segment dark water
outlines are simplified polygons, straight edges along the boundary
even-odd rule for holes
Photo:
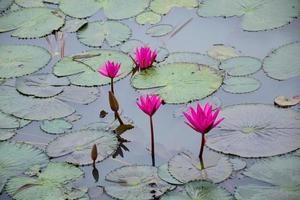
[[[133,19],[124,21],[130,26],[133,31],[132,39],[137,39],[149,44],[166,47],[170,52],[185,51],[204,53],[215,44],[224,44],[232,46],[241,51],[243,55],[256,57],[262,59],[273,49],[289,42],[300,41],[300,21],[299,19],[284,27],[272,31],[254,32],[244,32],[240,27],[240,18],[201,18],[197,16],[195,10],[179,9],[175,9],[170,13],[163,17],[162,23],[171,24],[178,27],[192,17],[193,19],[190,23],[171,39],[168,36],[159,38],[152,38],[144,33],[149,26],[140,26]],[[135,103],[136,99],[140,94],[129,85],[129,77],[120,81],[115,84],[115,89],[124,114],[133,120],[136,128],[125,133],[124,137],[131,141],[125,144],[130,151],[125,153],[123,158],[119,156],[115,159],[108,159],[96,165],[99,172],[99,181],[95,182],[92,173],[92,166],[87,166],[82,168],[85,172],[85,178],[75,184],[79,186],[90,187],[98,185],[105,185],[104,177],[110,171],[123,165],[134,164],[151,164],[151,158],[150,154],[146,149],[149,145],[150,139],[148,118],[138,108]],[[154,115],[154,120],[156,143],[156,153],[157,165],[164,164],[178,151],[185,149],[197,154],[200,142],[200,135],[195,132],[184,124],[184,119],[181,117],[174,118],[173,113],[184,105],[165,105]],[[275,97],[279,95],[292,96],[300,94],[300,77],[281,82],[268,78],[262,70],[252,76],[261,81],[262,85],[258,91],[246,94],[229,94],[220,89],[213,95],[220,98],[222,102],[222,106],[245,103],[263,103],[272,104]],[[107,93],[110,86],[101,87],[101,95],[98,100],[88,105],[82,105],[74,104],[78,113],[82,115],[82,119],[73,123],[73,130],[78,129],[84,125],[98,120],[100,110],[105,110],[109,111],[109,107],[107,99]],[[12,139],[16,141],[25,141],[43,146],[56,136],[47,134],[40,130],[39,126],[39,122],[32,122],[30,125],[19,130],[17,135]],[[20,40],[10,37],[10,33],[4,33],[0,35],[0,44],[34,44],[49,49],[49,47],[45,39],[25,40]],[[67,34],[66,39],[65,56],[69,55],[90,49],[90,48],[83,45],[76,39],[76,34]],[[232,174],[232,178],[220,184],[232,193],[236,185],[249,183],[250,179],[243,177],[240,172]],[[52,66],[60,59],[57,55],[42,72],[51,72]],[[92,21],[106,19],[101,13],[99,13],[88,20]],[[3,193],[0,199],[8,199],[7,194]],[[250,164],[254,162],[250,159],[245,159]],[[111,199],[108,197],[102,197],[101,199]],[[8,81],[13,84],[13,80]]]

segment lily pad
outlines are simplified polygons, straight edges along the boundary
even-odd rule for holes
[[[60,77],[65,76],[69,76],[70,81],[73,85],[84,86],[96,86],[105,85],[110,83],[110,79],[106,77],[101,76],[97,70],[101,66],[108,60],[112,60],[116,62],[121,63],[121,67],[120,72],[121,70],[122,75],[114,79],[116,81],[128,75],[131,71],[134,65],[132,60],[127,55],[123,53],[118,51],[108,50],[90,50],[76,55],[65,57],[57,63],[55,64],[54,69],[54,74]]]
[[[61,16],[59,12],[54,10],[49,9],[47,8],[37,7],[35,8],[26,8],[15,11],[1,17],[0,18],[0,32],[13,31],[11,35],[15,37],[22,38],[33,38],[42,37],[47,35],[60,28],[64,23],[64,16]]]
[[[156,13],[165,15],[166,14],[172,9],[176,7],[191,8],[189,9],[197,7],[199,2],[196,0],[153,0],[150,5],[150,9],[154,11]]]
[[[235,57],[239,56],[239,52],[233,47],[229,46],[226,46],[222,44],[215,44],[214,46],[207,51],[207,53],[210,57],[220,61]]]
[[[10,7],[14,2],[14,0],[0,0],[0,13],[1,13],[5,11],[10,8]]]
[[[22,76],[35,72],[39,70],[46,65],[47,65],[51,58],[51,56],[48,51],[43,48],[35,46],[27,45],[0,45],[0,78],[10,78]]]
[[[151,11],[148,11],[144,12],[140,14],[136,17],[136,21],[137,23],[142,25],[147,24],[156,24],[160,22],[161,20],[161,15],[155,13]]]
[[[39,164],[45,164],[49,161],[47,157],[42,151],[37,149],[30,145],[18,143],[8,142],[0,142],[0,191],[1,193],[3,187],[8,179],[12,177],[20,174],[32,166]]]
[[[204,181],[194,181],[188,183],[184,185],[184,190],[181,192],[174,191],[166,193],[161,199],[162,200],[203,200],[201,199],[210,200],[234,200],[234,199],[230,193],[224,189],[210,182]]]
[[[243,76],[252,74],[260,70],[261,66],[262,65],[260,60],[256,58],[245,56],[239,56],[241,57],[236,57],[227,59],[221,62],[221,64],[219,67],[219,68],[224,70],[231,76]]]
[[[56,98],[61,100],[64,101],[72,102],[82,104],[88,104],[93,102],[98,98],[99,94],[99,89],[97,88],[89,88],[74,86],[64,87],[64,92],[56,97]]]
[[[19,118],[30,120],[49,120],[53,119],[60,118],[70,115],[75,112],[74,108],[73,108],[57,99],[53,98],[42,99],[40,98],[28,97],[20,94],[16,91],[14,87],[2,86],[0,89],[0,110],[5,113],[13,115]]]
[[[24,8],[37,7],[44,7],[45,5],[43,4],[43,0],[15,0],[15,3],[20,6]]]
[[[290,98],[283,96],[277,96],[274,101],[274,104],[280,107],[285,108],[297,105],[299,102],[300,104],[300,96],[295,96],[291,98]]]
[[[16,133],[16,129],[0,129],[0,141],[4,141],[9,139],[15,135]],[[1,190],[0,188],[0,192],[1,194]],[[0,184],[1,185],[1,182]],[[1,186],[0,187],[1,189]]]
[[[221,155],[212,151],[206,150],[204,154],[204,163],[205,169],[201,170],[201,167],[200,163],[199,158],[194,157],[191,153],[187,152],[183,152],[176,155],[169,160],[168,167],[170,173],[174,178],[183,183],[185,183],[196,180],[208,180],[212,181],[216,183],[222,182],[230,176],[232,172],[232,166],[227,157]]]
[[[26,120],[14,117],[14,116],[6,114],[2,112],[0,112],[0,129],[10,129],[19,128],[23,127],[27,125],[31,122],[30,120]]]
[[[66,121],[62,119],[56,119],[54,120],[47,120],[42,122],[40,126],[41,129],[46,132],[50,134],[61,134],[68,130],[69,129],[71,129],[73,125],[69,122]]]
[[[264,199],[281,200],[283,199],[296,200],[300,198],[300,191],[299,187],[300,181],[300,159],[296,157],[278,157],[267,160],[263,160],[256,163],[247,170],[244,174],[252,178],[271,184],[270,186],[256,185],[252,184],[248,185],[239,186],[236,191],[235,196],[238,200],[246,200],[250,199],[257,200]]]
[[[171,184],[176,185],[180,185],[185,184],[181,182],[172,177],[173,176],[169,173],[168,168],[168,164],[163,164],[165,165],[161,165],[158,169],[158,176],[163,180]]]
[[[159,197],[173,187],[173,186],[163,181],[158,177],[157,172],[157,168],[150,166],[126,166],[116,169],[111,172],[106,176],[106,180],[114,183],[114,185],[110,185],[105,187],[106,193],[115,198],[125,200],[146,200],[155,198]]]
[[[100,8],[98,4],[95,0],[83,0],[85,1],[79,0],[60,0],[59,7],[60,10],[66,14],[72,17],[79,18],[85,18],[94,15],[99,9]]]
[[[84,19],[70,19],[72,20],[67,20],[63,27],[60,29],[62,32],[73,33],[77,31],[82,27],[88,23],[88,21]]]
[[[59,137],[51,142],[47,147],[47,152],[48,156],[53,157],[58,157],[65,156],[65,160],[70,163],[82,165],[86,165],[94,163],[90,156],[91,150],[93,145],[96,144],[98,151],[98,156],[96,161],[99,162],[105,159],[111,155],[115,152],[118,146],[118,141],[117,137],[113,134],[105,130],[104,126],[103,129],[93,130],[84,129],[79,131],[73,132],[69,134]]]
[[[105,41],[107,42],[109,46],[113,47],[119,45],[123,42],[124,42],[131,37],[131,30],[127,25],[120,22],[114,21],[97,21],[95,22],[91,22],[89,23],[77,32],[77,34],[79,41],[88,46],[95,47],[101,47]]]
[[[230,161],[232,163],[233,169],[234,171],[238,171],[244,169],[247,165],[247,163],[241,159],[239,158],[231,158]]]
[[[198,13],[201,17],[221,17],[242,16],[242,29],[249,31],[256,31],[267,30],[281,27],[289,23],[299,16],[300,2],[297,0],[291,0],[287,2],[280,0],[267,0],[263,1],[259,0],[248,1],[240,0],[205,0],[199,8]],[[276,10],[276,12],[272,11]]]
[[[171,52],[164,62],[160,63],[161,64],[165,64],[181,62],[186,63],[194,63],[198,64],[207,65],[209,66],[217,69],[219,64],[220,63],[216,60],[206,55],[198,53],[192,52]]]
[[[165,60],[169,55],[169,53],[168,49],[167,49],[163,47],[159,47],[157,51],[157,56],[155,60],[157,62],[161,62]]]
[[[168,24],[161,24],[153,26],[148,29],[147,28],[146,34],[150,35],[152,37],[159,37],[164,36],[168,34],[173,30],[173,26]]]
[[[86,193],[67,185],[67,184],[79,179],[83,176],[83,172],[78,168],[74,166],[64,163],[49,163],[46,169],[36,177],[17,177],[10,179],[7,185],[6,190],[10,196],[17,200],[38,199],[78,199]]]
[[[70,84],[70,83],[67,77],[59,78],[57,77],[52,74],[34,74],[34,75],[18,78],[16,81],[16,89],[22,94],[38,97],[42,97],[42,98],[55,96],[63,92],[64,88],[60,86],[65,86]]]
[[[270,53],[263,61],[263,69],[268,76],[274,79],[279,80],[286,80],[291,78],[300,76],[300,56],[299,58],[298,53],[300,50],[300,42],[297,42],[293,43],[282,46],[275,50]]]
[[[261,84],[257,79],[249,77],[231,77],[229,78],[224,80],[224,82],[223,89],[227,92],[237,94],[247,93],[255,91],[259,89]]]
[[[216,70],[212,68],[200,65],[187,63],[175,63],[173,64],[161,65],[158,67],[153,67],[147,70],[145,70],[134,76],[132,80],[132,84],[135,88],[140,89],[156,89],[155,93],[159,95],[167,103],[185,103],[204,98],[210,95],[214,92],[221,86],[223,79],[223,75]]]
[[[229,106],[220,111],[220,116],[224,116],[225,120],[207,136],[207,146],[217,151],[227,154],[237,155],[243,157],[262,157],[273,156],[286,153],[300,148],[300,137],[299,132],[300,128],[299,117],[300,113],[292,110],[288,110],[277,108],[271,105],[257,104],[243,104],[239,105]]]
[[[141,41],[139,40],[131,39],[133,40],[129,40],[124,43],[120,45],[120,50],[126,53],[135,53],[136,48],[139,47],[137,48],[142,47],[146,45]]]

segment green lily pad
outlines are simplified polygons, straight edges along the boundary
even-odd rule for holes
[[[212,68],[200,65],[187,63],[174,63],[172,64],[161,65],[158,67],[153,67],[147,70],[142,71],[133,77],[132,82],[133,87],[137,89],[156,89],[155,93],[159,95],[167,103],[185,103],[204,98],[210,95],[214,92],[221,86],[223,79],[223,75],[216,70]]]
[[[86,192],[73,188],[67,184],[77,180],[83,177],[83,172],[78,168],[74,166],[64,163],[49,163],[46,169],[36,177],[16,177],[9,180],[7,184],[6,190],[10,196],[17,200],[40,199],[78,199],[83,196]]]
[[[207,51],[207,53],[210,57],[220,61],[235,57],[239,56],[239,53],[234,47],[230,46],[226,46],[223,44],[215,44],[214,46]]]
[[[76,55],[65,57],[57,63],[55,64],[54,69],[54,74],[60,77],[65,76],[69,77],[70,81],[73,85],[84,86],[96,86],[105,85],[110,83],[110,79],[106,77],[101,76],[97,70],[101,66],[108,60],[112,60],[121,64],[120,72],[121,70],[122,75],[114,79],[116,81],[128,75],[131,71],[134,65],[132,60],[127,55],[123,53],[118,51],[108,50],[90,50]]]
[[[79,0],[60,0],[59,7],[60,10],[66,14],[72,17],[79,18],[85,18],[93,15],[99,10],[99,6],[98,3],[94,0],[83,0],[85,1]]]
[[[262,65],[260,60],[252,57],[245,56],[241,56],[239,57],[229,58],[229,59],[222,61],[220,66],[219,67],[219,68],[224,70],[231,76],[243,76],[247,75],[252,74],[260,70],[261,66]]]
[[[173,187],[173,186],[163,181],[158,177],[157,172],[157,168],[150,166],[126,166],[116,169],[111,172],[106,176],[106,180],[115,184],[111,185],[105,187],[106,193],[115,198],[125,200],[146,200],[155,198],[159,197]]]
[[[157,56],[155,60],[157,62],[161,62],[165,60],[169,55],[169,53],[168,49],[167,49],[163,47],[159,47],[157,50]]]
[[[48,156],[52,157],[56,157],[65,156],[65,160],[70,163],[82,165],[86,165],[94,163],[90,156],[92,147],[96,143],[98,151],[98,156],[96,161],[99,162],[105,159],[111,155],[115,152],[119,144],[116,135],[113,134],[105,130],[104,126],[103,129],[91,130],[85,129],[68,134],[57,138],[51,142],[47,147],[47,152]]]
[[[300,181],[300,159],[296,157],[278,157],[267,160],[263,160],[256,163],[247,170],[244,174],[252,178],[271,184],[270,186],[256,185],[252,184],[248,185],[239,186],[236,191],[235,196],[238,200],[246,200],[250,199],[257,200],[264,199],[281,200],[283,199],[296,200],[300,198],[300,191],[299,187]]]
[[[300,50],[300,42],[297,42],[293,43],[282,46],[275,50],[270,53],[263,61],[263,68],[266,74],[270,77],[274,79],[281,80],[287,80],[287,79],[295,77],[300,76],[300,56],[299,58],[298,53]]]
[[[47,65],[51,58],[51,56],[48,51],[43,48],[35,46],[27,45],[0,45],[0,78],[10,78],[22,76],[33,73],[33,72],[37,71],[46,65]]]
[[[10,8],[10,7],[14,2],[14,0],[0,0],[0,13],[1,13],[5,11]]]
[[[16,81],[16,89],[22,94],[38,97],[42,97],[42,98],[55,96],[63,92],[64,88],[63,86],[69,85],[70,83],[67,77],[59,78],[57,77],[52,74],[34,74],[34,75],[18,78]]]
[[[199,8],[198,15],[205,17],[221,17],[242,16],[242,29],[249,31],[258,31],[272,29],[280,27],[285,25],[289,23],[299,16],[300,3],[299,0],[291,0],[287,2],[280,0],[267,0],[263,1],[259,0],[247,0],[249,1],[241,0],[205,0]]]
[[[89,23],[77,32],[77,34],[79,41],[88,46],[95,47],[101,47],[105,41],[107,42],[109,46],[113,47],[119,45],[123,42],[124,42],[131,37],[131,30],[127,25],[120,22],[114,21],[97,21],[95,22],[91,22]]]
[[[72,20],[67,20],[63,27],[60,29],[62,32],[73,33],[77,31],[82,27],[88,23],[88,21],[84,19],[70,19]]]
[[[168,164],[163,164],[165,165],[161,165],[158,169],[158,176],[163,180],[171,184],[176,185],[180,185],[185,184],[181,182],[172,177],[173,176],[169,173],[168,168]]]
[[[27,125],[31,122],[30,120],[26,120],[14,117],[14,116],[6,114],[2,112],[0,112],[0,129],[10,129],[19,128],[23,127]]]
[[[229,78],[224,80],[223,90],[230,93],[237,94],[247,93],[255,91],[259,89],[261,85],[260,81],[257,80],[257,79],[249,77],[231,77]]]
[[[159,37],[164,36],[168,34],[173,30],[173,26],[168,24],[158,24],[160,25],[156,25],[151,27],[147,29],[146,34],[150,35],[152,37]]]
[[[232,166],[227,157],[221,155],[212,151],[205,150],[204,155],[204,163],[205,169],[201,170],[201,166],[200,163],[199,158],[195,157],[189,152],[183,152],[176,155],[169,160],[168,166],[169,172],[174,178],[183,183],[185,183],[196,180],[209,180],[215,182],[213,183],[218,183],[223,181],[229,177],[233,171]]]
[[[21,7],[25,8],[36,7],[44,7],[45,5],[43,4],[43,0],[15,0],[15,3]]]
[[[192,52],[173,52],[169,54],[169,55],[165,60],[164,62],[160,63],[161,64],[178,63],[178,62],[189,63],[194,63],[198,64],[207,65],[213,68],[219,69],[218,68],[219,62],[216,60],[206,55],[198,53]]]
[[[66,121],[62,119],[56,119],[54,120],[47,120],[42,122],[40,126],[41,129],[46,132],[50,134],[60,134],[64,133],[69,129],[71,129],[73,125],[69,122]]]
[[[16,130],[14,129],[0,129],[0,141],[4,141],[9,139],[15,135],[16,134]],[[1,189],[0,190],[1,193]],[[0,184],[1,185],[1,182]],[[1,186],[0,187],[1,188]]]
[[[136,22],[141,25],[148,24],[156,24],[160,22],[161,20],[161,15],[155,13],[151,11],[147,11],[145,12],[144,12],[140,14],[136,17]]]
[[[200,200],[204,199],[207,200],[234,200],[234,199],[230,193],[224,189],[210,182],[204,181],[194,181],[188,183],[184,185],[184,190],[180,192],[174,191],[166,193],[161,199],[162,200]]]
[[[241,159],[239,158],[231,158],[230,161],[232,163],[233,169],[234,171],[238,171],[244,169],[247,165],[247,163]]]
[[[298,156],[300,156],[300,149],[296,150],[293,154],[293,155]]]
[[[243,104],[239,105],[229,106],[220,111],[220,115],[226,119],[221,124],[207,135],[207,146],[214,150],[227,154],[237,155],[243,157],[262,157],[273,156],[286,153],[300,148],[300,137],[299,132],[300,128],[299,117],[299,113],[295,111],[277,108],[271,105],[257,104]]]
[[[143,41],[132,39],[131,39],[120,45],[120,49],[122,52],[129,53],[135,53],[136,48],[142,47],[146,45],[142,42]]]
[[[2,86],[0,89],[0,110],[5,113],[13,115],[19,118],[30,120],[49,120],[53,119],[60,118],[70,115],[75,112],[74,108],[73,108],[59,100],[54,98],[41,99],[41,98],[28,97],[20,94],[16,91],[14,87]]]
[[[33,38],[42,37],[47,35],[51,33],[55,30],[58,30],[64,23],[64,16],[61,16],[59,12],[57,11],[46,8],[37,7],[35,8],[26,8],[15,11],[1,17],[0,18],[0,32],[14,31],[10,34],[15,37],[22,38]]]
[[[90,88],[74,86],[64,87],[64,92],[57,96],[56,98],[60,100],[65,101],[82,104],[86,104],[85,105],[93,102],[98,98],[100,90],[97,88]]]
[[[190,9],[193,8],[197,7],[199,2],[196,0],[153,0],[150,5],[150,9],[152,10],[156,13],[165,15],[166,14],[173,8],[177,7],[190,8]]]
[[[0,192],[1,192],[4,185],[5,185],[6,181],[12,177],[20,174],[32,166],[39,164],[45,164],[49,161],[47,157],[42,151],[37,149],[30,145],[18,143],[8,142],[0,142]]]

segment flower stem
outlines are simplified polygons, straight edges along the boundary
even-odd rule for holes
[[[121,118],[118,112],[116,110],[115,114],[115,118],[119,121],[120,125],[124,125],[124,123]]]
[[[155,166],[155,154],[154,139],[154,132],[153,123],[152,116],[150,116],[150,120],[151,134],[151,148],[152,162],[152,166]]]
[[[114,87],[113,82],[113,78],[111,78],[111,91],[114,95]]]
[[[205,142],[205,135],[204,134],[200,134],[202,135],[201,146],[199,156],[201,166],[201,170],[203,170],[205,168],[204,165],[203,154]]]

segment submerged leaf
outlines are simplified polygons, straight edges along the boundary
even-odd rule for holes
[[[73,125],[70,123],[62,119],[57,119],[53,120],[47,120],[42,122],[40,126],[41,129],[46,132],[50,134],[61,134],[65,132],[66,130],[71,129]]]
[[[220,126],[214,129],[211,133],[207,135],[207,146],[217,151],[227,154],[237,155],[243,157],[262,157],[273,156],[286,153],[300,148],[300,136],[299,132],[300,128],[299,117],[300,113],[292,110],[288,110],[277,108],[271,105],[257,104],[243,104],[239,105],[229,106],[223,109],[220,113],[225,119]]]
[[[9,139],[15,135],[16,134],[16,130],[14,129],[0,129],[0,141],[8,140]],[[0,190],[1,192],[1,188]]]
[[[214,46],[207,51],[207,53],[210,57],[220,61],[235,57],[239,56],[239,54],[235,48],[230,46],[226,46],[222,44],[215,44]]]
[[[147,11],[145,12],[144,12],[140,14],[136,17],[136,21],[137,23],[142,25],[147,24],[156,24],[160,22],[161,21],[161,17],[160,15],[155,13],[151,11]]]
[[[173,26],[168,24],[161,24],[153,26],[148,29],[147,28],[146,34],[150,35],[152,37],[159,37],[164,36],[168,34],[173,30]]]
[[[190,8],[194,8],[198,6],[198,0],[153,0],[150,5],[150,9],[154,11],[156,13],[162,14],[166,14],[173,8],[177,7]]]
[[[31,121],[18,118],[15,117],[11,115],[6,114],[2,112],[0,112],[0,129],[5,129],[22,128],[24,126],[28,125]]]
[[[94,102],[98,97],[100,92],[98,88],[90,88],[74,86],[67,86],[69,87],[65,87],[63,93],[62,93],[55,98],[62,100],[63,101],[64,101],[77,103],[86,105],[87,104]]]
[[[4,12],[5,11],[10,8],[10,7],[14,2],[14,0],[1,0],[0,3],[0,13]]]
[[[255,91],[259,89],[261,84],[257,79],[249,77],[231,77],[229,78],[224,80],[224,82],[223,89],[227,92],[231,93],[238,94],[246,93]]]
[[[82,27],[88,23],[88,21],[84,19],[70,19],[72,20],[67,20],[63,27],[60,30],[60,31],[70,33],[76,32],[77,31]]]

